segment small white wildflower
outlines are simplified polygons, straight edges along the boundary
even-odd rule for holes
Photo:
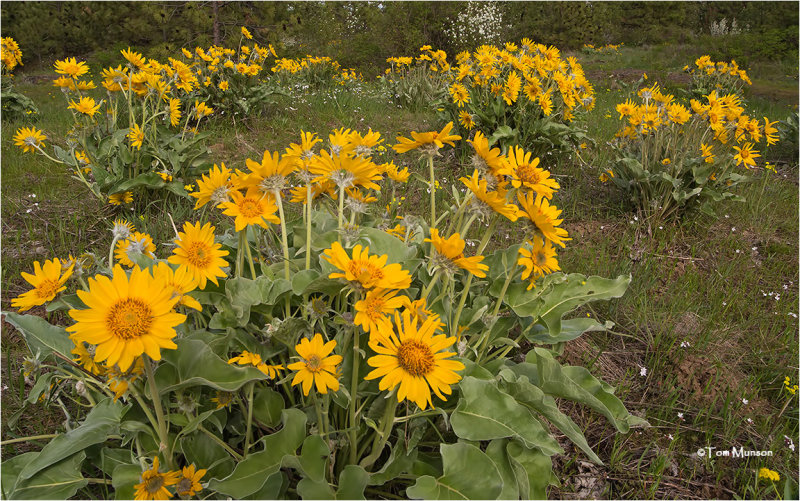
[[[684,419],[684,413],[682,412],[678,412],[677,415],[677,416],[682,422]]]
[[[796,320],[798,317],[798,315],[792,312],[789,312],[788,315],[794,317]]]
[[[685,341],[682,341],[680,345],[680,347],[685,348],[687,348],[691,346],[689,342]]]
[[[788,290],[788,285],[786,284],[784,284],[783,287],[784,290]]]
[[[753,251],[757,251],[757,246],[754,246],[750,249]]]
[[[731,229],[731,232],[735,232],[736,230],[735,226],[734,228],[733,226]]]
[[[724,215],[725,218],[729,218],[730,216],[727,214]]]
[[[736,249],[736,254],[739,254],[741,252],[740,249]]]
[[[742,401],[743,405],[746,405],[750,402],[747,399],[743,398],[742,397]]]
[[[638,221],[638,216],[634,216],[634,221]]]
[[[668,436],[667,436],[670,441],[673,441],[674,439],[673,435],[672,434],[668,434]]]
[[[640,366],[640,376],[645,377],[647,376],[647,368],[642,366]]]
[[[748,417],[746,420],[748,424],[753,424],[753,420],[752,419]]]
[[[724,306],[728,305],[727,304],[727,302],[723,301],[722,304]]]
[[[659,229],[662,230],[663,230],[663,226],[659,226]]]

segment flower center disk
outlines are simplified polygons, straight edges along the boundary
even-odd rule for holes
[[[153,319],[151,308],[143,300],[136,298],[127,298],[117,301],[110,309],[106,321],[108,329],[117,337],[126,340],[135,339],[146,335],[150,330]]]
[[[397,355],[398,363],[405,371],[413,376],[425,376],[433,370],[435,362],[434,356],[429,347],[421,342],[408,340],[402,342],[398,350]]]

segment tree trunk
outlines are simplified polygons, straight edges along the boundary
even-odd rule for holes
[[[218,3],[216,0],[212,0],[213,20],[213,42],[215,46],[220,44],[220,28],[218,12]]]

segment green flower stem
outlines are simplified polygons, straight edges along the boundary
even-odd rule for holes
[[[236,276],[237,278],[242,276],[243,269],[244,265],[244,247],[246,244],[246,238],[244,230],[238,232],[239,241],[237,251],[237,257]]]
[[[353,356],[351,382],[351,386],[350,390],[351,396],[349,412],[349,420],[350,464],[356,464],[357,458],[357,432],[356,417],[357,400],[358,378],[359,354],[359,342],[360,334],[354,326],[353,339]]]
[[[288,282],[291,280],[290,273],[289,251],[288,246],[288,240],[285,217],[283,207],[281,194],[280,190],[274,190],[273,193],[276,200],[279,212],[281,231],[281,239],[283,252],[284,272],[285,278]],[[290,297],[286,296],[285,313],[286,318],[290,318]]]
[[[311,237],[312,215],[312,190],[310,182],[307,186],[307,195],[306,206],[308,215],[306,223],[306,253],[305,268],[306,270],[310,269],[311,255]]]
[[[164,414],[161,400],[154,374],[150,357],[145,355],[144,364],[146,376],[157,420],[160,445],[159,450],[162,446],[166,449],[164,455],[166,459],[167,465],[170,470],[174,469],[172,454],[169,448],[168,431],[167,423]]]
[[[113,258],[115,246],[118,240],[118,236],[115,236],[112,240],[112,242],[110,246],[108,258],[108,263],[109,269],[113,269]]]
[[[198,430],[206,434],[210,438],[222,447],[238,461],[242,461],[243,456],[237,452],[221,439],[212,432],[208,430],[200,424],[198,426]]]
[[[365,458],[361,461],[360,466],[366,469],[373,465],[382,452],[385,445],[391,435],[391,431],[394,424],[395,416],[395,411],[398,404],[398,400],[394,394],[389,394],[386,406],[381,422],[380,432],[375,437],[370,455]]]
[[[38,435],[11,439],[0,442],[0,446],[3,446],[11,444],[31,441],[36,440],[42,440],[51,439],[60,435],[58,434],[45,434],[43,435]]]
[[[466,283],[464,287],[455,318],[451,326],[451,335],[454,336],[457,334],[457,329],[466,300],[474,275],[470,273]],[[487,245],[496,226],[499,216],[499,215],[495,213],[484,236],[480,243],[475,255],[481,255]]]
[[[315,391],[312,391],[312,398],[314,405],[317,418],[317,425],[318,433],[320,437],[324,436],[324,425],[321,408],[318,398]]]
[[[430,178],[430,194],[431,212],[431,216],[430,227],[436,227],[436,219],[435,196],[435,174],[434,170],[433,157],[432,155],[427,155]]]
[[[434,274],[429,283],[421,293],[420,296],[421,299],[427,299],[428,294],[430,293],[436,283],[439,279],[442,272],[439,268]]]
[[[338,240],[340,244],[342,240],[341,231],[343,227],[344,196],[345,197],[344,185],[339,185],[339,194],[338,217],[338,229],[339,231]]]
[[[511,269],[509,271],[503,286],[492,314],[492,316],[497,316],[503,301],[503,298],[508,288],[516,273],[517,265],[517,261],[518,260],[514,259]]]
[[[473,222],[474,222],[477,217],[477,212],[470,217],[470,218],[465,224],[463,228],[461,230],[460,235],[462,239],[466,239],[467,232],[468,232]]]
[[[248,383],[248,390],[247,415],[245,441],[245,445],[243,451],[243,458],[247,458],[248,453],[251,442],[252,431],[253,397],[255,381]]]
[[[246,233],[247,229],[242,232],[245,233],[245,238],[244,242],[248,260],[250,270],[252,279],[256,280],[256,272],[253,259],[252,251],[250,247],[249,242],[246,237]]]

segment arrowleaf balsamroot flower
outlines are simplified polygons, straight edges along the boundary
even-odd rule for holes
[[[343,361],[341,355],[330,355],[337,343],[332,340],[324,344],[322,334],[316,333],[311,341],[305,338],[295,347],[297,353],[302,357],[300,361],[287,365],[287,369],[297,371],[292,381],[292,386],[302,383],[302,392],[307,397],[313,385],[316,385],[316,390],[325,395],[329,388],[333,391],[338,391],[339,387],[338,375],[336,366]]]
[[[197,180],[198,190],[189,195],[197,199],[194,207],[195,211],[210,202],[215,206],[221,203],[229,200],[230,195],[233,185],[231,178],[231,170],[226,167],[224,163],[220,163],[221,167],[214,164],[213,168],[209,170],[207,174],[203,174],[201,178]]]
[[[429,404],[433,407],[431,399],[431,389],[441,400],[446,400],[445,394],[452,394],[450,386],[458,382],[462,377],[455,372],[465,368],[461,362],[454,360],[447,360],[456,353],[444,350],[456,342],[456,337],[448,337],[443,334],[435,335],[441,324],[433,315],[420,324],[419,319],[407,310],[401,314],[396,312],[394,316],[397,333],[392,326],[384,328],[382,336],[370,337],[369,346],[378,354],[368,359],[367,363],[375,369],[365,376],[366,380],[381,378],[379,385],[380,390],[390,390],[400,384],[397,394],[398,403],[407,400],[414,402],[424,411]]]
[[[551,241],[555,244],[565,247],[564,242],[570,240],[568,233],[565,229],[558,227],[564,219],[557,219],[562,211],[558,210],[555,206],[551,206],[548,201],[542,196],[537,196],[534,192],[530,192],[524,195],[519,192],[517,196],[520,204],[520,216],[528,219],[533,223],[535,230],[545,239]]]
[[[26,126],[17,130],[13,138],[15,142],[15,145],[21,147],[24,153],[33,152],[35,151],[36,147],[42,147],[46,138],[42,131],[38,130],[34,127],[27,128]]]
[[[263,228],[268,228],[268,223],[280,224],[280,220],[275,214],[278,210],[273,194],[260,191],[255,187],[250,187],[244,195],[237,190],[231,192],[231,201],[221,203],[219,207],[224,209],[223,214],[231,216],[235,218],[235,231],[241,231],[250,225],[257,225]]]
[[[465,257],[463,253],[466,242],[461,238],[459,233],[455,233],[446,239],[440,237],[438,229],[432,228],[430,231],[432,236],[424,241],[431,242],[435,252],[433,262],[443,266],[451,273],[458,271],[454,268],[461,268],[471,273],[480,278],[486,277],[485,271],[488,270],[488,266],[481,263],[485,256],[479,256]]]
[[[228,250],[221,250],[221,243],[215,243],[214,232],[215,228],[209,222],[202,226],[198,221],[193,225],[187,221],[183,227],[184,232],[179,232],[178,237],[175,241],[176,247],[167,261],[172,264],[184,265],[192,275],[198,278],[200,290],[206,287],[208,279],[217,285],[217,277],[225,277],[226,273],[222,269],[228,263],[222,258],[228,254]]]
[[[396,310],[409,302],[407,297],[403,296],[396,296],[398,291],[394,290],[374,289],[367,292],[366,296],[354,304],[356,312],[354,319],[354,324],[359,325],[367,332],[371,335],[380,335],[380,325],[391,322],[387,315],[391,315]]]
[[[488,191],[488,183],[486,179],[480,179],[478,170],[475,170],[471,178],[462,177],[458,179],[468,187],[475,197],[473,200],[473,207],[486,219],[493,211],[502,215],[514,223],[520,216],[519,209],[516,205],[509,203],[505,197],[505,193],[498,191]]]
[[[528,291],[533,288],[537,279],[545,275],[560,271],[560,267],[556,258],[556,251],[551,241],[546,241],[535,235],[532,240],[525,242],[531,246],[531,251],[522,246],[519,250],[520,257],[518,259],[517,264],[524,267],[521,278],[524,280],[529,279]]]
[[[69,103],[68,109],[74,109],[80,113],[93,117],[98,111],[102,103],[96,103],[94,99],[90,97],[81,97],[77,103],[73,100]]]
[[[69,76],[76,79],[84,74],[88,73],[89,69],[85,61],[78,62],[75,57],[57,61],[54,64],[55,72],[61,74]]]
[[[201,478],[206,474],[207,470],[203,469],[196,470],[194,463],[193,465],[183,467],[177,482],[175,484],[176,495],[177,494],[184,497],[190,497],[195,495],[202,490],[202,486],[200,483]]]
[[[131,147],[134,147],[140,150],[145,138],[144,131],[140,128],[138,124],[133,124],[128,133],[127,136],[130,141]]]
[[[155,258],[154,252],[156,248],[151,236],[147,234],[139,232],[134,232],[125,239],[117,242],[115,252],[115,256],[119,263],[123,265],[131,268],[135,266],[135,262],[131,258],[137,255],[143,255],[151,258]]]
[[[412,140],[401,136],[397,137],[398,144],[391,147],[398,153],[404,153],[413,149],[422,148],[424,154],[434,154],[446,144],[454,147],[454,141],[461,139],[461,136],[449,134],[454,126],[453,122],[450,122],[439,132],[434,131],[421,133],[411,132]]]
[[[176,335],[175,327],[185,321],[186,316],[172,311],[179,298],[173,297],[172,290],[159,280],[153,278],[148,271],[134,267],[129,277],[120,265],[115,265],[112,278],[100,275],[89,279],[88,291],[78,289],[77,294],[88,308],[80,310],[71,309],[68,314],[77,322],[66,329],[75,343],[84,342],[97,345],[95,359],[99,361],[105,361],[108,366],[116,365],[125,372],[133,363],[135,359],[145,353],[154,360],[161,360],[160,348],[177,349],[173,339]]]
[[[510,173],[512,186],[518,188],[521,186],[529,189],[548,199],[552,198],[554,192],[560,188],[559,184],[552,178],[549,171],[539,168],[539,159],[538,157],[531,160],[532,153],[524,151],[522,147],[516,146],[514,150],[510,150],[506,158]]]
[[[131,203],[133,200],[133,194],[129,190],[125,192],[116,193],[108,196],[108,204],[120,206],[119,205]]]
[[[41,305],[54,299],[58,293],[66,289],[65,283],[72,274],[74,265],[74,261],[65,271],[62,267],[63,263],[58,258],[45,261],[44,266],[40,265],[39,261],[34,262],[34,274],[22,272],[20,276],[35,288],[11,300],[12,307],[19,308],[20,313],[26,311],[35,306]]]
[[[269,365],[264,362],[259,354],[246,351],[244,351],[239,355],[228,360],[228,364],[251,365],[256,368],[272,380],[278,375],[278,371],[284,369],[282,364],[276,365]]]
[[[343,272],[330,273],[329,278],[343,278],[358,288],[369,289],[375,288],[384,289],[405,289],[411,286],[411,277],[408,271],[404,270],[400,264],[395,263],[387,265],[388,255],[377,256],[369,254],[369,247],[363,248],[360,244],[353,247],[352,260],[339,242],[333,242],[332,247],[324,251],[322,257]]]
[[[165,262],[161,261],[155,267],[151,268],[151,272],[154,278],[163,282],[165,286],[172,289],[172,296],[179,298],[178,304],[194,309],[198,311],[202,311],[202,307],[198,300],[188,295],[188,293],[194,291],[197,287],[200,281],[184,266],[180,266],[175,269]]]
[[[743,163],[746,168],[755,167],[756,163],[754,159],[761,156],[757,151],[753,149],[753,143],[746,143],[743,147],[733,146],[737,153],[734,157],[737,163],[737,166]]]
[[[141,482],[135,486],[134,500],[167,500],[173,497],[167,488],[167,486],[175,485],[179,480],[180,472],[175,472],[159,473],[159,461],[157,456],[154,460],[152,469],[144,471],[141,476]]]

